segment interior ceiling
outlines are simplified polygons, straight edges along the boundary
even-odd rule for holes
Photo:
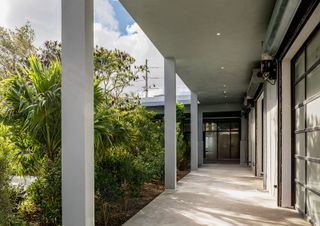
[[[124,6],[161,53],[165,57],[175,57],[177,73],[191,90],[198,94],[199,102],[212,104],[225,103],[240,103],[249,84],[252,68],[257,67],[261,56],[262,43],[275,2],[275,0],[134,0],[120,0]],[[224,97],[224,91],[227,91],[227,98]]]

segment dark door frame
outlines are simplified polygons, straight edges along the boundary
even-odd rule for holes
[[[238,161],[238,159],[231,159],[231,136],[231,123],[235,122],[238,123],[239,133],[238,145],[239,151],[239,155],[240,153],[240,147],[241,129],[241,119],[239,118],[223,118],[219,119],[203,119],[203,124],[208,123],[209,121],[209,123],[213,122],[218,124],[219,123],[229,123],[229,147],[230,157],[230,161],[234,160]],[[219,146],[218,136],[220,132],[223,132],[218,130],[210,131],[203,130],[203,152],[204,162],[206,154],[205,151],[206,151],[205,146],[206,148],[206,142],[205,138],[206,132],[217,132],[217,162],[226,161],[226,158],[225,160],[219,159]],[[239,160],[240,162],[240,157]]]

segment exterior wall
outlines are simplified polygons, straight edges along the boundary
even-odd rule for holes
[[[262,93],[261,95],[256,102],[256,165],[256,176],[262,176],[263,170],[263,117],[263,110],[262,105],[263,107],[263,100],[264,96]]]
[[[265,97],[265,110],[264,114],[265,130],[265,143],[264,141],[265,147],[265,166],[264,175],[265,187],[273,197],[277,195],[277,169],[278,156],[277,158],[278,150],[278,100],[277,89],[278,89],[277,85],[272,85],[266,82],[264,91]]]
[[[255,171],[255,108],[252,108],[250,112],[249,111],[248,124],[248,149],[249,147],[248,154],[248,163],[251,167],[254,173]]]
[[[243,115],[241,118],[241,131],[240,148],[240,164],[243,165],[247,165],[247,161],[248,145],[248,121]]]
[[[199,109],[199,113],[202,112],[221,112],[236,111],[240,111],[241,109],[241,105],[239,104],[216,104],[218,105],[202,104],[200,103],[198,107]],[[159,114],[163,114],[164,112],[164,106],[162,105],[158,105],[160,106],[146,106],[147,109],[151,111],[153,111]],[[190,106],[189,104],[185,104],[185,113],[190,113]]]
[[[203,139],[203,114],[198,108],[198,164],[200,167],[203,163],[203,148],[204,144]]]
[[[223,112],[236,111],[240,111],[241,109],[241,105],[239,104],[217,104],[213,105],[205,104],[205,105],[200,103],[199,108],[200,111],[203,112]]]
[[[281,126],[282,129],[281,134],[281,176],[282,180],[281,197],[281,207],[292,207],[292,197],[291,193],[292,177],[291,171],[292,163],[291,165],[292,158],[291,149],[292,149],[291,145],[292,141],[291,132],[291,90],[290,85],[291,87],[290,65],[290,61],[284,60],[286,61],[282,61],[282,73],[281,86],[282,84],[281,93],[282,97],[281,108],[282,112],[281,113],[282,117]]]

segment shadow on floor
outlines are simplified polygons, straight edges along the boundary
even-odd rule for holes
[[[191,173],[185,177],[178,183],[178,189],[174,192],[164,192],[125,224],[125,226],[151,226],[155,225],[160,226],[194,226],[201,225],[220,226],[261,225],[300,226],[309,225],[299,214],[292,210],[277,207],[275,199],[266,192],[262,192],[258,190],[262,188],[262,181],[251,175],[251,171],[248,168],[237,165],[231,165],[212,164],[206,165],[197,171]]]

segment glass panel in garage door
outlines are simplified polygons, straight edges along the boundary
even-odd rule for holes
[[[295,80],[297,80],[304,74],[305,70],[305,57],[304,50],[300,55],[295,62]]]
[[[307,104],[307,128],[312,128],[320,125],[320,98],[319,98],[315,100],[314,100]]]
[[[308,191],[307,194],[307,204],[308,214],[312,221],[318,223],[314,225],[319,225],[320,219],[320,196],[311,191]]]
[[[312,132],[308,132],[307,135],[307,156],[310,157],[315,158],[319,158],[320,160],[320,131],[314,131]],[[319,174],[320,176],[320,171]]]
[[[307,65],[307,69],[310,69],[320,58],[320,31],[317,31],[317,32],[314,37],[313,37],[311,41],[307,46]]]
[[[304,213],[305,211],[305,189],[301,184],[297,183],[296,183],[296,206],[300,211]]]
[[[296,150],[295,154],[301,156],[305,156],[305,133],[298,133],[300,134],[296,134],[296,144],[295,148]]]
[[[296,180],[301,183],[304,184],[305,182],[305,160],[300,159],[296,159]]]
[[[307,80],[307,98],[312,97],[314,95],[319,94],[320,90],[320,64],[318,67],[309,74],[308,73]]]
[[[312,189],[316,192],[319,192],[320,194],[320,164],[316,162],[309,161],[307,165],[307,181],[308,187]]]
[[[296,119],[295,124],[296,126],[295,125],[296,130],[301,130],[305,128],[305,120],[304,111],[304,107],[299,107],[301,108],[296,109]]]
[[[305,83],[303,78],[297,85],[296,83],[295,92],[295,104],[298,105],[296,104],[301,104],[305,99]]]

